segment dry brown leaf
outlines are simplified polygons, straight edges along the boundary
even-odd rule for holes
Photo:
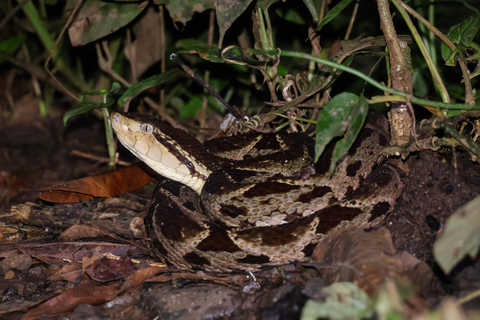
[[[403,267],[403,273],[404,277],[408,279],[415,288],[417,292],[419,292],[422,297],[427,297],[431,300],[434,301],[440,296],[444,294],[444,291],[439,280],[435,276],[429,266],[424,262],[418,259],[409,253],[404,250],[399,257],[402,263]]]
[[[346,281],[354,282],[371,296],[389,279],[402,281],[406,278],[423,297],[437,295],[442,293],[441,286],[428,265],[406,252],[402,251],[397,252],[393,246],[390,231],[384,228],[368,233],[356,228],[341,229],[331,234],[315,248],[311,261],[317,261],[313,264],[323,274],[325,282],[329,285],[335,282]]]
[[[150,7],[140,20],[133,26],[133,28],[135,35],[135,39],[132,43],[128,43],[124,50],[126,56],[136,73],[136,76],[139,77],[149,68],[156,63],[162,58],[161,51],[161,35],[157,32],[161,29],[160,17],[153,7]]]
[[[137,189],[151,182],[152,178],[143,170],[137,164],[112,171],[63,183],[55,186],[41,189],[37,194],[37,197],[45,201],[56,203],[73,203],[82,200],[87,200],[96,197],[117,197],[124,193],[127,193]]]
[[[120,256],[126,254],[134,246],[130,245],[101,242],[62,242],[58,243],[49,243],[51,244],[37,243],[19,244],[16,248],[23,252],[30,255],[45,263],[63,265],[67,261],[82,261],[84,256],[85,257],[91,256],[91,253],[95,251],[103,253],[110,253],[116,256]]]
[[[106,282],[121,279],[135,271],[135,268],[133,263],[128,256],[124,255],[116,259],[104,257],[97,259],[88,265],[84,267],[84,272],[93,280],[100,282]]]
[[[329,235],[326,240],[322,242],[316,247],[312,256],[312,261],[321,262],[321,264],[315,264],[322,274],[327,285],[329,285],[335,282],[346,281],[354,282],[362,289],[371,295],[374,294],[381,284],[387,279],[400,275],[403,269],[402,263],[397,255],[392,243],[390,232],[384,228],[368,233],[356,228],[349,228],[336,231]]]
[[[133,290],[148,279],[159,273],[164,268],[153,266],[142,268],[135,271],[126,277],[125,281],[120,289],[120,293],[123,294],[127,293]]]
[[[51,299],[40,305],[26,314],[23,319],[28,320],[61,315],[69,313],[75,309],[78,305],[85,304],[98,305],[111,300],[117,296],[121,285],[114,284],[103,286],[96,286],[90,282],[86,282]]]
[[[83,277],[83,273],[82,264],[78,262],[74,261],[69,263],[64,266],[55,274],[49,277],[48,280],[52,281],[61,280],[69,281],[75,283],[79,283],[84,279]]]
[[[11,199],[15,198],[19,194],[20,189],[28,187],[23,179],[17,177],[11,173],[6,171],[0,171],[0,204],[2,207],[9,203]]]
[[[73,225],[64,231],[59,235],[58,240],[65,241],[70,241],[85,238],[92,238],[105,236],[109,236],[111,234],[103,229],[103,228],[97,225],[87,224],[83,224],[81,225],[77,224]]]

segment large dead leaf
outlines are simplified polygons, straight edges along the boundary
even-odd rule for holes
[[[62,265],[67,261],[82,261],[83,257],[88,256],[95,250],[104,254],[109,253],[116,256],[120,256],[128,253],[128,251],[133,247],[130,245],[109,243],[103,242],[58,242],[60,243],[41,244],[37,243],[27,244],[29,243],[19,244],[16,248],[26,254],[28,254],[46,263]]]
[[[175,28],[181,29],[190,21],[195,13],[200,13],[208,9],[212,9],[214,5],[214,1],[210,0],[185,0],[181,1],[175,0],[155,0],[154,3],[156,4],[165,5],[166,9],[167,9],[170,16],[175,23]],[[183,26],[178,25],[180,22]]]
[[[30,311],[24,316],[23,320],[36,319],[61,315],[72,312],[78,305],[85,304],[98,305],[111,300],[116,297],[120,289],[120,285],[114,284],[103,286],[96,286],[90,282],[84,282],[77,287],[69,290],[49,300]]]
[[[57,280],[63,280],[76,283],[80,283],[83,279],[84,281],[83,274],[82,263],[75,261],[69,263],[64,266],[55,274],[49,277],[48,280],[54,281]]]
[[[406,252],[396,252],[393,246],[390,232],[384,228],[368,233],[355,228],[340,229],[329,235],[325,241],[319,243],[312,256],[312,261],[315,261],[314,265],[322,274],[327,285],[337,282],[344,281],[354,282],[363,290],[372,296],[387,279],[408,279],[416,288],[420,292],[437,292],[441,290],[430,269],[427,265]]]
[[[123,255],[122,257],[113,257],[115,258],[104,256],[96,259],[87,265],[85,265],[88,258],[84,256],[84,272],[93,280],[100,282],[107,282],[120,279],[130,274],[135,271],[134,265],[130,259],[127,255]]]
[[[4,207],[9,203],[11,199],[15,198],[19,193],[21,189],[27,188],[25,181],[11,173],[6,171],[0,171],[0,207]]]
[[[140,167],[133,165],[105,173],[79,179],[57,185],[52,187],[44,188],[37,194],[37,197],[45,201],[56,203],[72,203],[77,202],[83,199],[86,200],[96,197],[117,197],[124,193],[127,193],[137,189],[151,182],[152,178],[144,171]]]
[[[444,232],[440,239],[434,244],[433,250],[436,261],[445,272],[449,273],[456,264],[468,255],[473,258],[477,255],[480,245],[480,196],[477,197],[459,209],[450,217],[445,226]]]
[[[93,41],[97,40],[110,34],[129,23],[139,15],[144,10],[148,3],[143,1],[137,2],[111,2],[91,0],[87,0],[83,4],[81,9],[76,16],[68,31],[72,46],[77,46],[84,45]]]
[[[132,43],[127,43],[127,44],[124,50],[126,56],[135,71],[135,76],[139,77],[149,68],[156,63],[159,62],[162,57],[162,36],[159,30],[161,30],[160,16],[153,7],[150,7],[140,20],[134,25],[133,29],[136,37]]]
[[[126,277],[125,281],[122,285],[119,294],[124,294],[129,292],[133,290],[148,279],[161,272],[165,268],[154,266],[150,266],[148,267],[142,268],[135,271]]]

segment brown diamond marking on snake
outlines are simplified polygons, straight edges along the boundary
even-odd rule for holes
[[[346,171],[347,176],[352,177],[356,176],[356,175],[358,171],[361,167],[362,163],[360,160],[358,160],[352,163],[347,166]]]
[[[383,165],[374,170],[364,181],[360,187],[350,192],[350,189],[347,193],[344,198],[346,200],[356,199],[361,200],[369,198],[373,195],[378,194],[384,187],[388,187],[394,177],[392,171],[393,170],[385,165]]]
[[[262,246],[270,246],[275,247],[287,245],[295,242],[308,231],[314,218],[315,217],[307,217],[302,219],[298,219],[292,222],[275,226],[261,227],[243,230],[236,232],[238,238],[240,238],[245,241],[256,243]]]
[[[257,143],[255,146],[257,149],[270,149],[277,150],[281,147],[276,134],[265,134],[267,135],[263,135],[261,139]]]
[[[220,211],[222,214],[228,216],[232,218],[236,218],[239,216],[246,216],[248,211],[248,209],[244,206],[239,207],[232,205],[222,205]]]
[[[165,202],[167,201],[161,201],[159,205],[156,207],[156,211],[162,213],[154,215],[155,224],[160,228],[160,232],[164,235],[164,237],[173,241],[182,242],[190,238],[197,236],[199,232],[205,231],[205,228],[201,226],[195,221],[190,218],[180,210],[176,210],[174,214],[170,211],[174,209]]]
[[[231,239],[228,235],[226,230],[216,226],[211,226],[210,234],[197,245],[197,249],[201,251],[227,252],[232,253],[241,251],[235,243]]]
[[[167,250],[161,242],[156,238],[152,238],[152,244],[161,256],[165,257],[169,254]]]
[[[300,187],[296,185],[292,185],[274,181],[269,181],[257,184],[244,193],[244,197],[249,198],[260,196],[264,196],[269,194],[273,194],[286,193],[295,190],[299,189]]]
[[[270,258],[268,256],[262,255],[258,256],[252,255],[247,255],[247,256],[241,259],[237,259],[237,262],[241,263],[250,264],[262,264],[270,262]]]
[[[188,253],[183,256],[184,260],[193,265],[201,266],[204,265],[210,265],[210,261],[208,259],[204,258],[193,252],[189,252],[191,253]]]
[[[360,132],[355,141],[350,149],[348,153],[352,155],[356,153],[357,149],[359,149],[362,145],[363,142],[368,138],[374,134],[374,130],[370,128],[366,127],[364,127]]]
[[[323,197],[323,196],[332,191],[331,187],[327,186],[315,186],[311,191],[306,193],[302,193],[295,201],[301,202],[304,203],[309,203],[313,200]]]
[[[390,210],[391,206],[388,202],[380,202],[375,205],[370,213],[371,215],[368,221],[368,222],[372,222],[373,221],[380,216],[384,215],[385,214]]]
[[[357,216],[364,212],[359,208],[343,207],[339,205],[332,205],[334,206],[327,207],[311,215],[320,217],[320,221],[316,229],[316,233],[325,234],[329,231],[336,227],[343,221],[348,221],[352,220]]]
[[[388,146],[390,142],[389,141],[387,137],[383,135],[380,135],[379,140],[379,144],[382,146]]]

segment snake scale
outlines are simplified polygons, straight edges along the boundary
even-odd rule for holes
[[[384,117],[375,113],[370,113],[352,148],[338,163],[332,175],[328,171],[334,143],[328,145],[318,163],[313,163],[314,141],[304,133],[249,133],[223,138],[212,139],[203,144],[185,131],[171,127],[152,116],[130,113],[113,113],[111,117],[113,127],[121,143],[135,155],[157,172],[168,179],[157,186],[145,222],[149,244],[159,258],[178,268],[225,272],[238,271],[254,271],[266,265],[279,265],[297,261],[306,261],[316,244],[327,234],[336,229],[349,226],[371,228],[378,224],[393,207],[403,186],[396,168],[382,163],[382,148],[389,144],[388,123]]]

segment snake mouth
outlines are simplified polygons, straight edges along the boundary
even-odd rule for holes
[[[190,146],[197,144],[204,148],[194,137],[183,131],[175,128],[170,128],[159,120],[151,116],[114,112],[111,116],[112,127],[121,143],[131,152],[155,171],[161,175],[184,184],[192,188],[198,193],[200,193],[205,181],[211,172],[206,166],[198,162],[193,151],[198,151]],[[189,140],[189,143],[182,145],[177,141]]]

